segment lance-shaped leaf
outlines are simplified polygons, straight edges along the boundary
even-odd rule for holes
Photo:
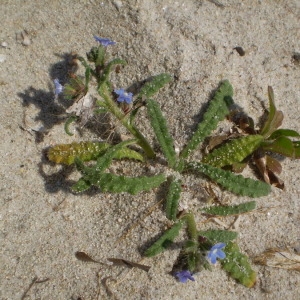
[[[191,139],[181,153],[181,157],[185,158],[194,151],[199,144],[217,127],[218,122],[224,119],[229,112],[228,108],[232,103],[233,89],[231,85],[228,80],[224,80],[221,84],[214,97],[210,103],[208,108],[206,112],[204,113],[202,122],[198,124],[197,128]]]
[[[76,142],[69,144],[60,144],[53,147],[48,150],[48,159],[56,163],[69,165],[74,163],[76,157],[83,161],[87,161],[94,160],[106,151],[110,146],[108,143],[102,142],[81,142],[77,143]]]
[[[48,150],[48,156],[49,160],[56,163],[69,165],[74,163],[76,157],[83,161],[97,160],[96,159],[105,153],[107,149],[111,147],[111,145],[107,143],[103,142],[81,142],[77,143],[75,142],[70,144],[60,144],[53,147]],[[144,161],[143,156],[139,153],[131,149],[125,147],[116,151],[113,158],[117,159],[121,159],[125,158],[130,159],[135,159],[140,161]]]
[[[249,288],[253,287],[256,281],[256,273],[251,267],[248,260],[247,256],[241,253],[237,244],[232,242],[229,242],[224,249],[226,255],[225,259],[221,260],[220,262],[222,266],[230,275],[232,277],[245,286]]]
[[[179,232],[182,227],[182,223],[183,222],[179,221],[176,223],[168,230],[151,246],[145,251],[144,255],[148,257],[152,257],[164,251],[173,241],[179,234]]]
[[[198,235],[202,237],[206,237],[212,244],[220,242],[227,243],[237,238],[238,234],[236,232],[225,230],[209,230],[205,231],[198,231]]]
[[[206,214],[222,216],[236,215],[248,212],[255,209],[256,205],[256,203],[255,201],[251,201],[249,202],[243,203],[238,205],[224,206],[213,206],[205,208],[203,210]]]
[[[152,126],[158,141],[170,167],[174,168],[176,164],[176,152],[175,154],[173,139],[169,133],[167,126],[166,121],[163,115],[157,102],[151,99],[148,99],[147,103],[148,113],[151,123]]]
[[[181,188],[181,180],[173,176],[172,178],[171,176],[171,181],[170,183],[168,192],[165,206],[166,214],[167,218],[175,221],[176,219],[177,212],[178,208],[178,203],[180,198]]]
[[[270,193],[271,189],[270,185],[266,184],[265,182],[254,180],[250,178],[246,178],[240,175],[236,175],[229,171],[221,169],[205,164],[193,163],[188,164],[188,168],[198,171],[204,174],[214,181],[216,182],[224,188],[236,194],[244,196],[255,197],[259,197],[268,195]]]
[[[263,140],[263,136],[259,135],[250,135],[235,139],[216,149],[202,159],[202,162],[218,167],[222,167],[227,165],[231,165],[237,162],[240,162],[255,151],[260,145]]]
[[[269,107],[269,112],[268,117],[265,123],[263,128],[261,129],[260,134],[267,138],[282,124],[283,116],[283,115],[282,111],[278,111],[275,106],[274,99],[274,94],[273,90],[271,86],[268,87]]]
[[[126,192],[132,194],[136,194],[142,191],[149,191],[157,187],[163,183],[167,178],[162,174],[152,176],[128,177],[124,176],[120,176],[108,173],[99,174],[98,180],[93,179],[93,185],[100,187],[103,192],[111,192],[115,193]]]
[[[284,136],[279,136],[277,139],[271,142],[267,141],[264,143],[263,143],[262,147],[265,151],[269,151],[277,153],[287,157],[295,158],[295,150],[293,142],[288,138]]]
[[[80,178],[71,188],[73,192],[78,193],[83,192],[87,190],[91,187],[91,183],[90,183],[86,181],[82,178]]]
[[[146,82],[144,86],[141,89],[138,95],[138,98],[145,97],[145,98],[149,98],[153,96],[154,94],[158,92],[158,90],[168,83],[172,80],[172,76],[171,75],[166,73],[163,73],[152,77],[150,81]]]
[[[272,140],[277,138],[281,136],[290,137],[300,137],[300,134],[297,132],[293,130],[289,129],[279,129],[275,131],[269,136],[268,140]]]

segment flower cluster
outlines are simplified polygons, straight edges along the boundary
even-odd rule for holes
[[[224,259],[226,256],[223,250],[222,249],[227,245],[224,243],[218,243],[212,247],[209,251],[207,255],[207,258],[210,263],[215,264],[216,264],[218,258],[220,259]],[[188,270],[183,270],[175,273],[174,276],[182,283],[186,283],[188,280],[195,281],[195,280],[192,273]]]

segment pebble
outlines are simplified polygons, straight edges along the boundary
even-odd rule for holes
[[[8,43],[6,42],[2,42],[1,45],[1,47],[6,48],[8,47]]]
[[[0,54],[0,63],[4,62],[6,59],[6,55],[2,54]]]

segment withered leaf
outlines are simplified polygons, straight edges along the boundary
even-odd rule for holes
[[[78,260],[86,262],[90,262],[99,263],[101,262],[95,260],[88,255],[84,252],[77,251],[75,254],[75,256]]]
[[[144,270],[142,271],[148,272],[150,268],[150,266],[148,266],[133,262],[124,259],[112,258],[108,258],[107,260],[115,264],[116,265],[121,266],[125,266],[129,268],[134,268],[134,267]]]
[[[273,267],[277,268],[281,268],[289,270],[293,270],[300,271],[300,255],[296,254],[288,249],[270,248],[272,249],[267,249],[266,251],[259,255],[254,258],[254,262],[257,264]]]

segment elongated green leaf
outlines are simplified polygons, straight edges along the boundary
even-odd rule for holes
[[[256,281],[256,274],[249,263],[247,256],[241,253],[237,244],[232,242],[229,242],[224,249],[226,256],[224,260],[220,260],[222,266],[230,275],[232,277],[245,286],[249,288],[253,287]]]
[[[149,176],[131,177],[119,176],[112,174],[106,173],[99,174],[98,180],[93,179],[93,184],[101,188],[103,192],[111,192],[115,193],[126,192],[132,194],[136,194],[142,191],[148,191],[161,185],[167,178],[162,174],[157,175],[148,177]]]
[[[279,136],[276,140],[269,144],[267,140],[266,143],[264,143],[262,147],[264,150],[274,152],[282,155],[288,157],[294,157],[295,151],[293,142],[288,138],[284,136]]]
[[[130,149],[126,147],[117,151],[114,157],[116,159],[133,159],[141,161],[144,161],[144,157],[138,152],[134,150]]]
[[[168,230],[151,246],[145,251],[144,255],[147,257],[152,257],[164,251],[173,241],[178,235],[180,230],[182,227],[182,223],[179,221],[176,223]]]
[[[78,193],[83,192],[87,190],[91,187],[91,184],[83,179],[84,178],[80,178],[71,188],[73,192]]]
[[[157,102],[153,100],[149,99],[148,99],[147,103],[148,113],[151,123],[152,126],[156,136],[160,144],[162,150],[167,160],[170,167],[174,168],[176,164],[176,153],[175,153],[173,140],[168,130],[165,118],[164,117]]]
[[[229,171],[227,171],[205,164],[193,163],[189,163],[188,167],[196,171],[198,171],[204,174],[220,185],[224,188],[236,194],[245,196],[254,197],[259,197],[268,195],[270,193],[271,189],[270,185],[266,184],[265,182],[254,180],[250,178],[245,178],[240,175],[236,175]]]
[[[168,219],[176,221],[176,218],[178,207],[178,203],[180,198],[181,188],[181,180],[177,178],[173,177],[172,176],[170,184],[166,201],[165,210],[166,208],[166,215]]]
[[[205,231],[199,231],[198,234],[199,236],[206,237],[212,244],[220,242],[226,243],[233,240],[237,238],[238,235],[237,232],[230,231],[226,230],[209,230]]]
[[[166,73],[163,73],[152,77],[150,81],[145,84],[141,89],[138,95],[138,98],[141,98],[143,95],[145,98],[149,98],[152,97],[155,93],[159,92],[157,91],[172,80],[172,76],[171,75]]]
[[[252,201],[244,203],[238,205],[224,206],[213,206],[205,208],[202,210],[206,213],[212,215],[226,216],[233,215],[241,214],[255,209],[256,205],[256,203],[255,201]]]
[[[113,159],[119,154],[118,152],[122,149],[123,149],[127,146],[135,142],[135,140],[128,140],[120,143],[107,149],[104,155],[103,155],[97,159],[97,163],[95,167],[95,172],[99,174],[102,172],[104,172],[110,165]]]
[[[110,146],[108,143],[102,142],[83,142],[75,143],[68,144],[60,144],[53,147],[48,150],[48,159],[56,163],[69,165],[74,163],[75,157],[77,157],[84,161],[88,161],[97,159],[97,157],[105,152]]]
[[[227,165],[231,165],[235,163],[240,162],[255,151],[260,145],[263,140],[263,136],[259,135],[249,135],[236,139],[232,140],[224,145],[216,149],[202,159],[202,162],[218,167],[222,167]]]
[[[293,141],[294,151],[295,151],[294,154],[294,158],[295,158],[299,159],[300,157],[300,141],[295,141],[294,143]]]
[[[260,132],[260,134],[267,138],[282,124],[283,116],[283,115],[282,111],[278,111],[276,108],[274,100],[274,94],[273,90],[271,86],[268,87],[269,107],[269,113],[268,118],[265,123],[264,126]]]
[[[270,135],[271,136],[267,139],[271,140],[275,139],[281,136],[290,137],[300,137],[300,134],[297,132],[293,130],[289,129],[279,129],[275,131]]]
[[[201,123],[199,123],[197,128],[191,139],[181,153],[181,157],[185,158],[194,151],[199,144],[217,127],[218,122],[224,119],[229,112],[228,106],[232,104],[233,89],[231,85],[228,80],[224,80],[221,84],[214,97],[210,103],[208,108],[204,115]]]

